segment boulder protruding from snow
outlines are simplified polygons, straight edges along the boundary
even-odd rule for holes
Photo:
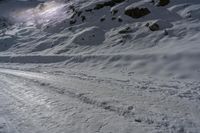
[[[170,2],[170,0],[153,0],[153,2],[154,2],[156,6],[165,6],[169,4]]]
[[[97,10],[101,9],[105,7],[112,7],[119,3],[126,1],[124,0],[112,0],[108,1],[104,1],[106,2],[96,4],[96,7],[95,5],[94,10]]]
[[[131,17],[134,18],[140,18],[149,14],[150,12],[151,11],[147,8],[143,7],[129,7],[125,9],[125,13],[126,15]]]
[[[149,29],[152,31],[156,31],[160,30],[160,26],[156,23],[151,24],[149,25]]]
[[[152,22],[146,24],[147,28],[148,26],[150,30],[153,31],[164,30],[164,29],[173,27],[174,26],[170,23],[166,21],[162,20],[156,20]]]

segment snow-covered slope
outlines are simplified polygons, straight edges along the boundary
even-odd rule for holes
[[[97,1],[91,0],[73,0],[69,1],[65,0],[50,0],[45,2],[37,1],[16,1],[18,0],[8,1],[5,0],[0,3],[1,18],[0,27],[0,49],[1,53],[0,62],[29,63],[60,63],[61,66],[80,69],[99,71],[131,73],[153,75],[168,77],[183,78],[191,78],[200,79],[200,65],[199,61],[200,55],[200,0],[172,0],[168,3],[162,6],[158,4],[158,0],[153,1],[149,0],[101,0]],[[12,6],[12,9],[7,7]]]
[[[200,64],[199,60],[200,56],[200,0],[0,0],[0,132],[9,133],[90,133],[192,133],[200,133]]]

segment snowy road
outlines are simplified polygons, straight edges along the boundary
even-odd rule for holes
[[[160,132],[185,133],[183,132],[199,133],[200,129],[200,91],[199,82],[185,81],[169,81],[150,78],[142,79],[136,79],[132,77],[127,80],[119,80],[112,78],[105,78],[79,73],[58,74],[40,73],[25,71],[4,69],[0,69],[0,132],[11,133],[95,133],[156,133]]]

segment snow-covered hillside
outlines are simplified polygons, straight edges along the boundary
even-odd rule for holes
[[[185,78],[193,78],[198,79],[200,76],[200,62],[199,64],[200,50],[200,0],[171,0],[168,4],[168,0],[102,0],[97,1],[91,0],[50,0],[45,2],[39,1],[23,1],[15,0],[9,1],[5,0],[0,3],[1,18],[0,25],[0,49],[1,53],[0,60],[2,62],[26,63],[47,63],[46,58],[52,63],[61,62],[61,66],[80,69],[112,72],[117,72],[142,74],[162,76],[166,77]]]
[[[200,64],[199,60],[200,56],[200,0],[0,0],[0,133],[200,133]]]

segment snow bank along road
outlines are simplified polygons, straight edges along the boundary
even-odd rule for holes
[[[53,74],[4,69],[0,69],[0,132],[11,133],[99,133],[166,133],[170,132],[175,133],[196,133],[200,132],[200,85],[198,82],[184,81],[166,81],[151,78],[141,79],[132,77],[126,80],[119,80],[112,78],[105,78],[93,76],[82,73],[73,72],[65,74],[57,73]]]

